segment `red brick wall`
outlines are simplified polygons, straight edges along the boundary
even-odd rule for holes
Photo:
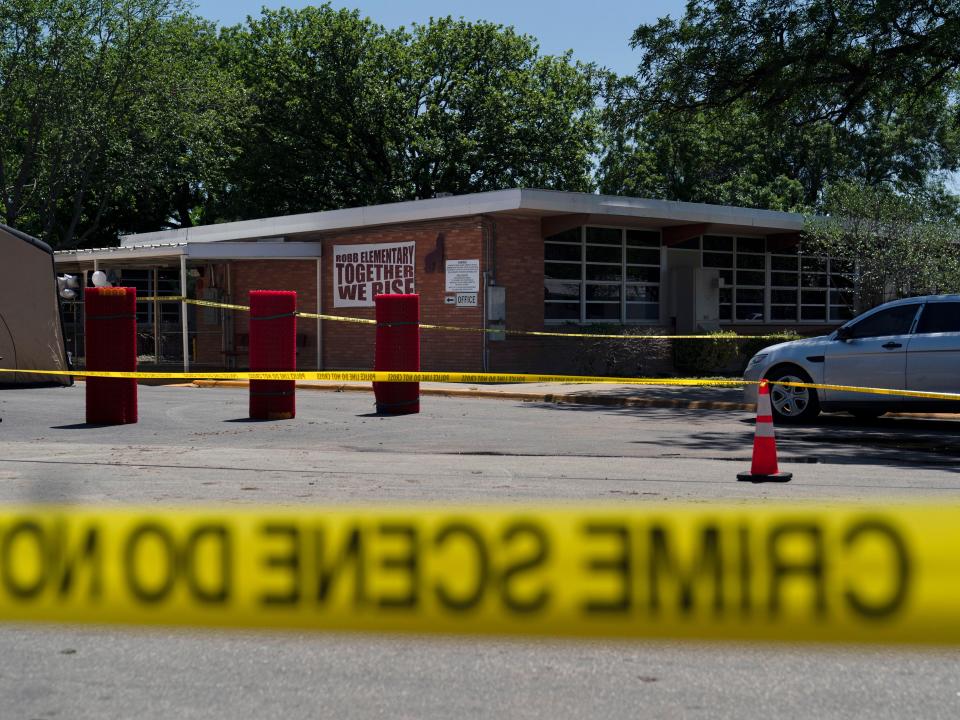
[[[495,221],[495,273],[497,285],[505,287],[507,328],[513,330],[544,330],[543,244],[539,218],[509,218],[497,217]],[[491,370],[497,372],[542,372],[549,355],[542,338],[508,336],[503,341],[493,340],[489,342]]]
[[[445,304],[445,273],[442,263],[433,274],[425,271],[426,256],[435,250],[439,233],[444,235],[445,259],[481,259],[481,287],[486,266],[484,235],[494,240],[495,282],[506,289],[507,328],[523,330],[543,330],[543,246],[539,219],[497,216],[465,218],[324,235],[322,267],[322,313],[329,315],[374,319],[374,308],[335,308],[334,303],[333,246],[407,242],[416,242],[415,286],[420,298],[422,323],[482,329],[484,301],[482,286],[477,308],[461,308]],[[488,340],[491,372],[583,372],[585,344],[574,340],[507,336],[503,341]],[[296,290],[298,294],[298,309],[307,312],[316,312],[316,268],[314,260],[281,261],[256,260],[231,262],[231,303],[247,304],[250,289]],[[426,371],[479,371],[483,369],[483,337],[481,332],[460,332],[424,329],[421,333],[421,367]],[[373,367],[375,330],[372,325],[322,321],[323,369],[369,369]],[[316,321],[298,319],[298,334],[306,336],[306,347],[298,348],[298,368],[316,368]],[[247,313],[234,312],[234,337],[248,334]],[[247,367],[246,355],[237,356],[237,367]]]
[[[231,304],[249,305],[249,290],[292,290],[297,292],[297,309],[302,312],[316,312],[316,262],[312,260],[254,260],[231,262]],[[297,369],[311,370],[317,368],[316,343],[316,320],[297,318],[297,332],[299,339],[297,354]],[[243,335],[249,336],[249,321],[247,312],[233,311],[233,318],[235,343]],[[236,359],[237,367],[248,367],[248,358],[241,347]]]
[[[444,233],[445,259],[480,259],[483,272],[481,219],[475,218],[402,226],[397,226],[324,236],[324,313],[350,317],[375,318],[375,308],[334,308],[333,245],[341,245],[410,242],[416,242],[415,267],[415,288],[420,297],[421,323],[482,328],[482,292],[476,308],[461,308],[445,304],[445,268],[441,262],[433,274],[425,271],[426,256],[436,248],[438,233]],[[479,332],[454,332],[434,330],[421,330],[421,368],[426,371],[478,371],[482,369],[482,338]],[[374,326],[324,321],[323,328],[324,364],[326,369],[369,369],[374,366]]]

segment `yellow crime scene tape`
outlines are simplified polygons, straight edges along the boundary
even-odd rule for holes
[[[508,383],[588,383],[692,386],[710,385],[725,386],[743,386],[745,381],[737,379],[634,378],[624,378],[604,376],[578,376],[539,374],[511,374],[489,373],[377,371],[240,371],[158,372],[152,371],[32,370],[0,368],[0,373],[17,373],[81,377],[155,379],[265,380],[273,380],[359,382],[423,382],[485,384]]]
[[[593,507],[405,508],[132,508],[116,509],[21,507],[0,509],[0,620],[394,632],[684,639],[960,644],[960,506],[830,507],[662,505],[624,508],[610,505]]]
[[[731,340],[783,339],[782,335],[773,334],[763,335],[747,335],[733,334],[718,336],[700,334],[678,335],[663,335],[659,334],[633,335],[511,330],[500,328],[480,328],[420,323],[418,327],[422,329],[461,332],[476,332],[490,334],[504,334],[514,336],[553,337],[628,340]],[[170,301],[184,302],[190,305],[249,312],[249,306],[222,303],[211,301],[190,299],[183,296],[146,296],[137,298],[138,302]],[[306,319],[315,319],[358,324],[377,325],[376,320],[372,319],[303,312],[296,312],[295,316]]]
[[[376,371],[263,371],[223,372],[95,371],[37,370],[0,368],[0,373],[14,373],[101,378],[146,379],[269,380],[356,382],[423,382],[473,384],[524,384],[533,383],[606,384],[648,386],[707,387],[741,387],[747,385],[760,385],[759,381],[750,381],[742,379],[703,378],[654,378],[536,374]],[[936,400],[960,401],[960,393],[910,390],[782,381],[766,381],[771,385],[807,388]]]

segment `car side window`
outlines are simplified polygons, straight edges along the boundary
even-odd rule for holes
[[[918,334],[940,333],[949,332],[956,333],[960,332],[960,302],[938,302],[926,304],[916,330]]]
[[[851,326],[851,338],[857,338],[882,337],[892,335],[901,335],[909,333],[913,321],[920,306],[918,302],[914,304],[896,306],[876,313],[858,322]]]

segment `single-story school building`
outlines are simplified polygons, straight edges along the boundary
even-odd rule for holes
[[[851,317],[849,268],[835,261],[798,252],[803,216],[784,212],[556,191],[513,189],[188,228],[125,236],[120,247],[55,253],[57,272],[90,277],[102,270],[112,284],[137,287],[139,296],[181,295],[221,303],[246,304],[251,289],[296,290],[300,311],[354,318],[373,318],[376,293],[418,292],[423,323],[491,330],[530,331],[696,333],[732,329],[754,334],[787,328],[807,332],[824,329]],[[245,313],[152,300],[138,305],[141,362],[215,368],[245,368],[248,330]],[[593,347],[585,341],[475,331],[423,330],[422,368],[439,371],[568,372],[582,369],[581,357]],[[364,369],[373,367],[374,329],[369,325],[329,320],[298,320],[298,366],[303,369]],[[82,361],[82,303],[65,302],[68,349]]]

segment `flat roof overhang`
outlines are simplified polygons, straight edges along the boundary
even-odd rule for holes
[[[106,265],[122,264],[131,267],[138,265],[161,266],[178,266],[182,256],[188,263],[199,262],[238,260],[278,260],[317,259],[321,257],[322,245],[317,242],[219,242],[214,244],[178,243],[68,251],[58,251],[54,253],[55,263],[59,268],[91,266],[95,263]]]
[[[518,215],[547,219],[573,215],[585,218],[589,224],[632,225],[655,228],[691,225],[705,225],[708,231],[759,235],[799,233],[805,218],[800,214],[724,206],[545,190],[512,189],[371,206],[234,222],[126,236],[121,240],[123,248],[162,244],[194,244],[261,240],[314,240],[325,234],[386,225],[433,221],[482,215]]]

